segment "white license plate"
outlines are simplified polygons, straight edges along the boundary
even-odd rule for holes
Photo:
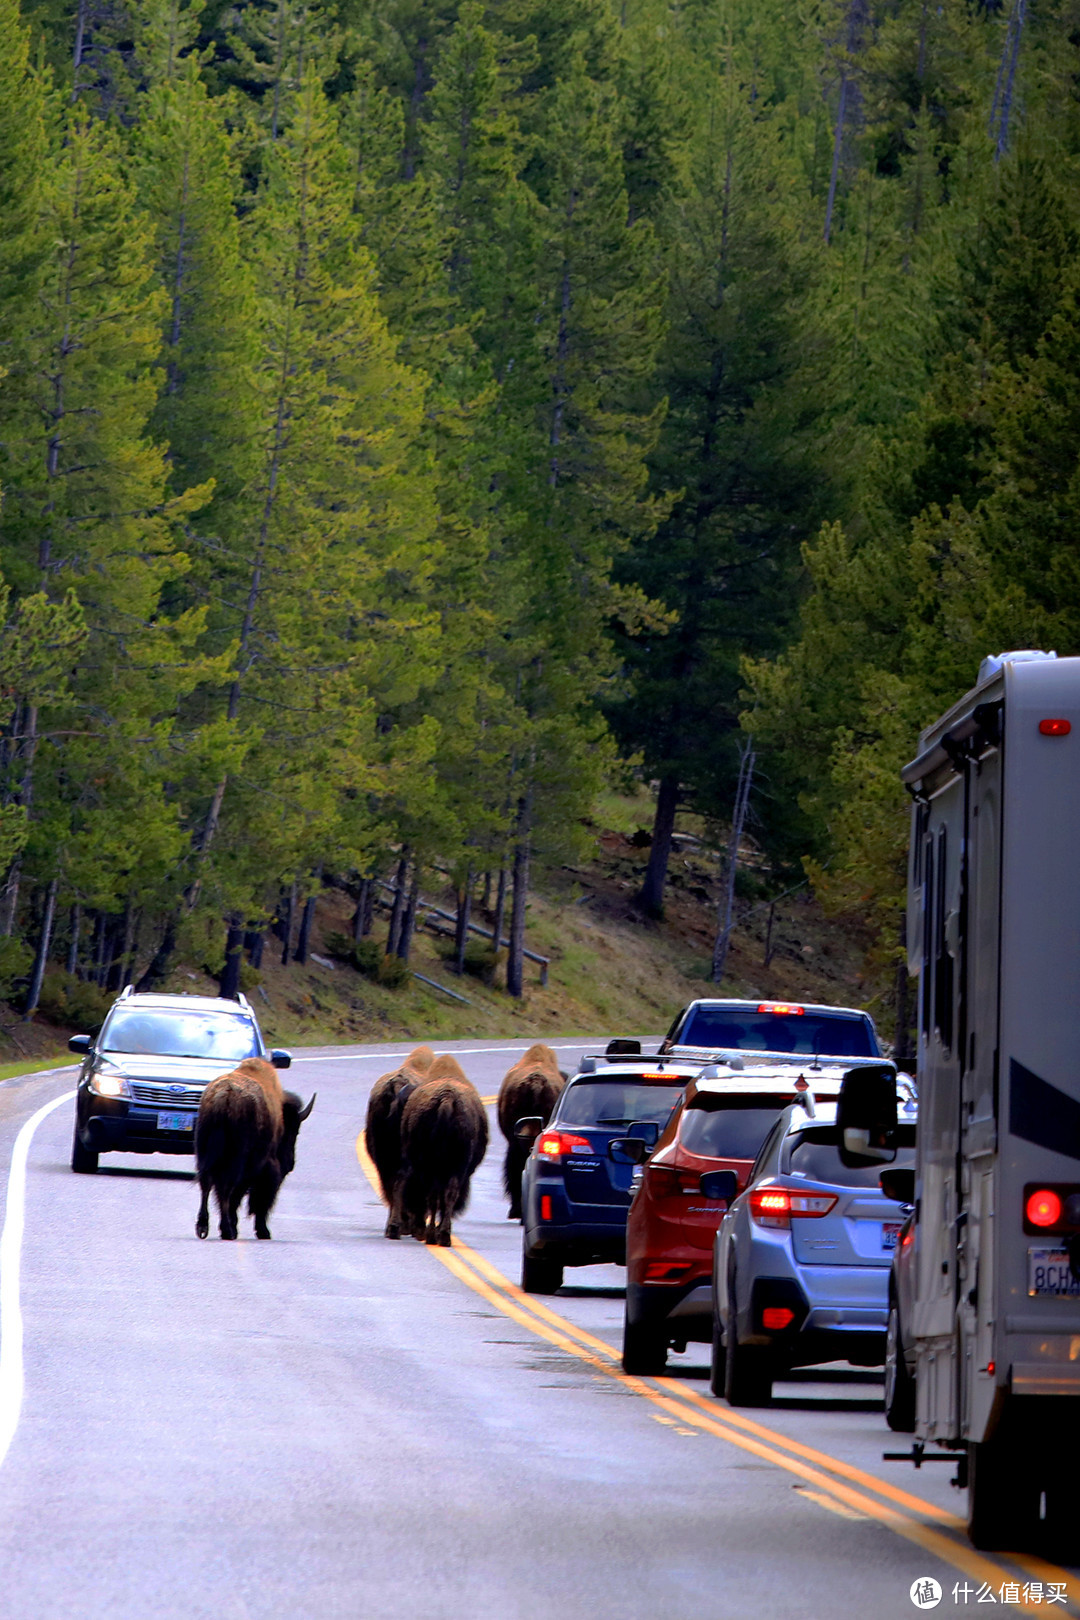
[[[193,1131],[194,1115],[187,1113],[173,1113],[159,1112],[157,1116],[157,1127],[159,1131]]]
[[[882,1226],[882,1247],[888,1250],[895,1249],[903,1222],[884,1222]]]
[[[1080,1281],[1072,1273],[1067,1252],[1063,1249],[1028,1248],[1029,1274],[1029,1296],[1036,1297],[1050,1296],[1080,1298]]]

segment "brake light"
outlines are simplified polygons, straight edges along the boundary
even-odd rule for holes
[[[699,1194],[700,1190],[701,1172],[697,1171],[682,1170],[667,1166],[650,1164],[646,1168],[646,1176],[650,1192],[659,1197]]]
[[[547,1131],[540,1135],[536,1143],[536,1152],[542,1158],[550,1162],[555,1162],[565,1156],[584,1153],[592,1154],[596,1151],[593,1144],[590,1140],[575,1134],[553,1131]]]
[[[1030,1224],[1038,1228],[1048,1228],[1056,1225],[1060,1222],[1062,1214],[1062,1202],[1057,1193],[1049,1189],[1041,1189],[1031,1193],[1027,1199],[1025,1209],[1026,1218]]]
[[[552,1200],[550,1195],[541,1195],[541,1219],[549,1222],[552,1218]]]
[[[779,1331],[788,1327],[794,1319],[794,1312],[786,1307],[766,1307],[762,1313],[762,1325],[766,1330]]]
[[[1045,718],[1039,722],[1039,733],[1045,736],[1057,737],[1070,735],[1071,729],[1071,722],[1064,718]]]
[[[748,1200],[751,1216],[759,1225],[776,1228],[789,1228],[791,1217],[804,1218],[820,1218],[829,1213],[838,1201],[838,1195],[816,1195],[792,1193],[786,1189],[765,1187],[751,1190]]]
[[[804,1007],[799,1005],[780,1003],[763,1003],[758,1005],[757,1010],[760,1013],[783,1015],[804,1015]]]

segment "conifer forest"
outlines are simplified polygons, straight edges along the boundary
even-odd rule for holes
[[[510,943],[506,989],[520,996],[527,898],[538,868],[570,859],[603,786],[631,774],[654,790],[655,820],[641,907],[659,912],[677,810],[728,826],[752,746],[751,817],[779,887],[807,873],[830,908],[871,920],[882,976],[896,971],[907,825],[898,772],[922,727],[972,684],[981,656],[1008,647],[1080,648],[1080,0],[118,0],[0,0],[0,995],[32,1013],[47,966],[110,986],[161,984],[184,950],[214,961],[226,994],[276,918],[290,925],[329,877],[355,894],[357,939],[370,930],[372,881],[396,882],[391,949],[407,958],[415,895],[436,867],[470,906],[483,891]]]

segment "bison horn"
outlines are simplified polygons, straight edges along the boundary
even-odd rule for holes
[[[301,1109],[299,1115],[299,1121],[302,1122],[309,1116],[312,1110],[317,1093],[313,1093],[312,1097],[306,1106]]]

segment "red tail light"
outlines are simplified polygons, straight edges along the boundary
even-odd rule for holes
[[[646,1262],[643,1273],[643,1282],[675,1282],[680,1280],[690,1272],[691,1268],[690,1263],[681,1263],[662,1261]]]
[[[1060,1222],[1062,1214],[1062,1202],[1057,1193],[1049,1189],[1042,1189],[1032,1192],[1027,1199],[1025,1209],[1026,1216],[1030,1224],[1038,1228],[1047,1228],[1055,1226]]]
[[[549,1222],[552,1218],[552,1200],[550,1195],[541,1195],[541,1219]]]
[[[701,1171],[682,1170],[662,1165],[648,1165],[645,1172],[650,1192],[659,1197],[700,1194]]]
[[[799,1005],[780,1003],[762,1003],[757,1006],[758,1013],[763,1013],[787,1015],[804,1015],[804,1007]]]
[[[838,1201],[838,1195],[821,1194],[817,1195],[793,1193],[786,1189],[765,1186],[752,1190],[748,1199],[751,1216],[758,1225],[776,1228],[789,1228],[791,1217],[804,1218],[820,1218],[828,1214]]]
[[[775,1331],[783,1330],[794,1321],[794,1312],[786,1307],[766,1307],[762,1313],[762,1324],[765,1329]]]
[[[1042,735],[1056,737],[1069,735],[1071,731],[1071,723],[1068,719],[1055,717],[1042,719],[1039,724],[1039,731]]]
[[[556,1131],[548,1131],[541,1134],[536,1142],[535,1151],[543,1159],[554,1162],[565,1156],[577,1153],[595,1154],[596,1149],[590,1140],[578,1135]]]

